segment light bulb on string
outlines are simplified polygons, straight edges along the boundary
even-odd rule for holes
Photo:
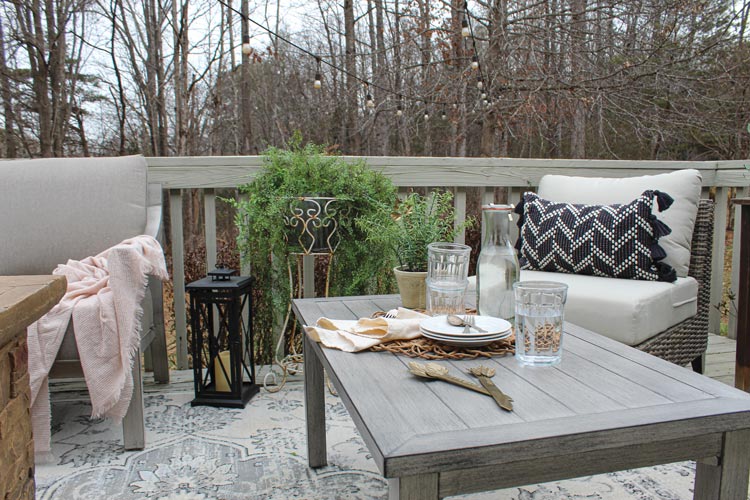
[[[371,94],[368,93],[366,97],[366,107],[370,108],[374,108],[375,106],[375,104]]]
[[[463,19],[461,23],[462,26],[461,33],[464,38],[467,38],[471,35],[467,20]]]
[[[315,89],[320,89],[322,86],[322,81],[320,69],[321,67],[321,58],[318,56],[316,56],[316,66],[317,64],[315,78],[313,85]]]
[[[483,100],[487,98],[487,94],[484,92],[482,92],[480,96]]]
[[[425,121],[429,120],[429,113],[426,109],[423,117]]]
[[[472,70],[478,70],[479,68],[479,63],[478,58],[475,54],[474,56],[472,56],[471,66]]]
[[[250,44],[250,38],[248,35],[244,35],[246,36],[243,36],[243,40],[241,48],[241,52],[245,55],[249,55],[253,52],[252,48]]]
[[[396,116],[401,117],[403,113],[401,105],[398,105],[396,111]]]
[[[441,119],[444,121],[447,120],[447,114],[445,108],[446,107],[443,107],[441,115]]]
[[[477,79],[477,84],[476,84],[478,89],[483,89],[484,85],[482,78],[481,77]]]

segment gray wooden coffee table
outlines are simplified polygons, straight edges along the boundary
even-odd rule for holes
[[[453,495],[516,486],[691,459],[698,461],[695,488],[696,499],[747,499],[750,464],[750,395],[573,325],[567,324],[562,363],[555,367],[521,367],[513,357],[443,362],[453,373],[471,380],[465,370],[475,364],[487,364],[497,369],[496,384],[515,399],[513,413],[502,412],[489,397],[439,381],[427,381],[414,377],[406,370],[410,358],[382,352],[349,353],[323,348],[305,337],[305,393],[309,466],[326,466],[326,449],[323,368],[327,372],[384,477],[389,481],[390,499],[434,499]],[[400,305],[396,295],[295,300],[292,307],[301,324],[314,324],[320,316],[351,320]]]

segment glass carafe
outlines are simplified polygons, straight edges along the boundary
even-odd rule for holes
[[[513,244],[510,240],[509,229],[512,222],[512,206],[491,204],[482,206],[482,245],[477,264],[477,302],[479,314],[502,318],[513,323],[515,313],[513,284],[519,280],[519,264]]]

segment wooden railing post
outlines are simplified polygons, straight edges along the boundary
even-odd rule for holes
[[[217,259],[216,203],[216,198],[214,188],[208,188],[204,190],[204,207],[205,227],[206,249],[206,257],[207,271],[211,271],[216,267]]]
[[[180,189],[169,189],[172,256],[172,268],[175,324],[177,369],[182,370],[188,369],[188,347],[186,321],[187,315],[185,297],[184,254],[183,225],[182,194]]]
[[[709,317],[709,333],[720,334],[721,314],[719,307],[722,300],[723,292],[724,253],[725,251],[728,198],[729,187],[722,187],[716,189],[714,209],[714,229],[712,253],[711,287]]]

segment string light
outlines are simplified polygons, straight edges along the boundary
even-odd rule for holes
[[[320,89],[322,86],[322,81],[320,69],[321,61],[320,57],[315,56],[317,57],[316,58],[317,67],[314,81],[313,86],[316,89]]]
[[[425,121],[429,120],[429,112],[426,110],[425,109],[424,115],[424,119]]]
[[[485,99],[487,98],[487,94],[484,92],[482,92],[480,96],[480,98],[484,100]]]
[[[223,5],[240,16],[244,22],[253,24],[276,38],[286,43],[295,49],[316,59],[318,65],[313,84],[314,89],[322,89],[322,81],[321,62],[338,71],[368,85],[365,80],[328,60],[323,59],[284,36],[259,23],[232,6],[227,0],[217,0]],[[479,70],[479,78],[476,84],[480,91],[484,86],[479,58],[471,24],[471,18],[467,2],[463,2],[461,23],[461,36],[466,39],[471,38],[474,54],[471,59],[471,70]],[[241,51],[243,55],[250,55],[255,52],[250,44],[250,35],[243,35],[242,40]],[[417,102],[421,100],[426,104],[441,105],[445,106],[451,102],[437,100],[427,100],[421,99],[414,95],[406,95],[405,98]],[[373,85],[385,94],[387,99],[389,95],[394,93],[392,89],[378,85]],[[375,108],[375,103],[368,91],[365,105],[369,108]],[[400,103],[396,111],[397,116],[404,114]],[[429,120],[429,111],[425,108],[424,118]],[[455,108],[455,100],[452,103]]]
[[[441,119],[445,121],[446,119],[447,121],[447,115],[444,105],[442,111],[441,115]]]
[[[252,47],[250,44],[250,38],[248,35],[244,35],[246,36],[243,36],[243,40],[241,48],[242,53],[245,55],[250,55],[253,51]]]

